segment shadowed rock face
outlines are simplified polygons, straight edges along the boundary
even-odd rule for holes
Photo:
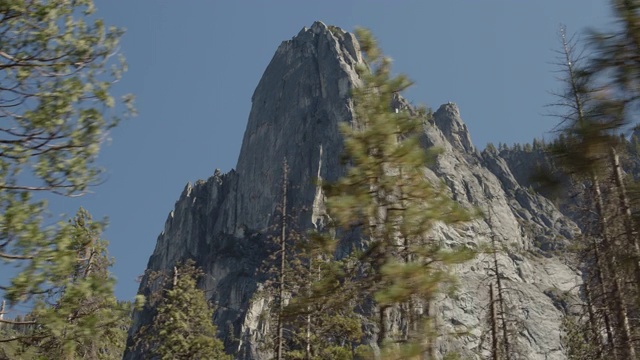
[[[349,97],[350,89],[359,82],[355,69],[356,64],[362,61],[358,44],[353,35],[340,29],[317,22],[280,45],[252,97],[252,107],[236,170],[225,174],[215,173],[209,180],[187,185],[169,216],[148,264],[150,270],[169,270],[176,261],[192,257],[207,273],[200,286],[212,290],[212,301],[219,306],[214,319],[226,341],[227,350],[236,353],[238,359],[264,359],[256,344],[265,327],[263,314],[265,300],[253,296],[261,280],[255,271],[266,256],[264,243],[280,197],[282,162],[286,158],[290,167],[289,208],[298,210],[298,225],[306,227],[321,226],[324,220],[324,198],[314,179],[336,180],[344,171],[339,159],[343,149],[337,123],[353,120],[353,107]],[[485,217],[454,227],[439,225],[432,231],[434,237],[452,246],[461,245],[475,247],[495,236],[499,244],[509,245],[509,252],[499,255],[501,276],[509,289],[508,296],[513,313],[524,325],[516,342],[529,359],[565,359],[560,350],[560,319],[563,309],[557,306],[557,294],[574,290],[581,276],[552,254],[550,244],[562,244],[576,233],[575,226],[544,198],[529,192],[514,178],[508,165],[499,155],[476,152],[457,105],[449,103],[440,107],[434,114],[434,122],[424,124],[424,146],[439,146],[443,151],[436,162],[425,169],[425,178],[446,183],[454,199],[466,206],[481,209]],[[455,269],[461,280],[461,288],[456,299],[444,297],[438,303],[438,320],[442,332],[468,331],[468,335],[442,341],[439,347],[441,355],[454,350],[472,358],[483,351],[479,348],[487,309],[489,256],[480,257]],[[132,334],[143,324],[149,321],[150,311],[135,312]],[[400,98],[394,106],[402,111],[412,111],[407,102]],[[142,294],[150,292],[146,277],[139,288]],[[139,354],[128,352],[124,359],[135,359]]]

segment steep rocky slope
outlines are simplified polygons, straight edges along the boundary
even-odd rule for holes
[[[241,359],[264,359],[255,343],[265,325],[262,316],[264,300],[253,296],[261,279],[256,270],[264,257],[265,232],[272,223],[278,202],[282,161],[286,157],[290,167],[290,208],[301,210],[298,220],[305,227],[321,226],[324,216],[323,195],[313,180],[319,177],[330,181],[337,179],[344,170],[340,164],[341,144],[337,123],[352,121],[353,111],[349,91],[358,81],[354,66],[361,61],[359,46],[354,36],[340,29],[316,22],[279,47],[256,89],[237,167],[227,174],[216,173],[207,180],[187,185],[169,216],[148,264],[150,270],[170,269],[175,262],[188,257],[195,259],[207,274],[201,285],[211,291],[212,300],[218,307],[215,318],[228,349]],[[435,113],[433,123],[424,124],[423,145],[440,147],[443,151],[435,163],[424,171],[428,179],[445,181],[454,199],[466,206],[481,208],[484,216],[457,227],[437,226],[433,235],[445,243],[475,247],[493,237],[507,250],[499,255],[500,275],[509,288],[508,295],[512,316],[520,321],[517,337],[518,348],[531,359],[564,359],[560,345],[560,319],[563,311],[565,292],[574,292],[581,275],[566,264],[567,260],[555,255],[554,249],[561,248],[575,233],[576,227],[546,199],[529,191],[518,182],[506,161],[495,153],[476,151],[456,104],[449,103],[441,106]],[[440,355],[455,350],[472,357],[480,353],[487,312],[490,256],[482,256],[456,269],[462,287],[455,298],[443,297],[438,303],[438,320],[444,336],[438,350]],[[149,319],[149,312],[135,312],[132,334]],[[399,98],[396,107],[401,111],[412,111],[407,102]],[[139,292],[149,293],[147,279],[143,279]],[[124,359],[135,359],[137,354],[128,351]],[[468,333],[457,337],[446,335],[461,331]]]

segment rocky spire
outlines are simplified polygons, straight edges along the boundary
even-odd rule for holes
[[[284,157],[290,159],[290,181],[297,186],[291,195],[292,207],[307,206],[313,202],[315,186],[313,180],[320,175],[326,179],[336,179],[339,168],[337,162],[342,148],[337,124],[341,121],[350,121],[352,117],[352,106],[349,97],[351,86],[359,81],[354,67],[362,60],[358,44],[353,34],[316,21],[310,28],[304,28],[292,39],[281,43],[252,96],[252,106],[236,169],[239,175],[237,210],[241,216],[243,224],[252,229],[263,229],[268,225],[275,206],[278,193],[277,178],[281,172],[280,165]],[[317,169],[321,162],[329,170]],[[320,156],[324,156],[325,161],[321,161]]]
[[[475,153],[475,148],[473,144],[468,130],[466,125],[462,120],[460,116],[460,111],[455,103],[449,102],[449,103],[441,105],[438,110],[434,114],[434,120],[436,125],[442,132],[451,145],[461,151],[468,153]]]

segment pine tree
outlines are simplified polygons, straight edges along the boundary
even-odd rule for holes
[[[193,260],[188,260],[184,263],[175,265],[171,274],[159,273],[150,273],[150,278],[161,283],[159,288],[150,296],[148,306],[155,308],[154,315],[150,324],[142,327],[135,336],[136,346],[149,358],[165,360],[191,359],[224,360],[232,358],[225,354],[222,341],[217,338],[217,329],[213,322],[214,309],[206,300],[204,291],[198,288],[197,283],[203,272],[196,267]]]
[[[566,88],[558,94],[558,105],[567,110],[560,114],[561,122],[560,130],[563,137],[551,147],[556,163],[577,181],[588,183],[588,193],[583,194],[587,204],[592,204],[588,209],[587,221],[595,215],[596,224],[592,226],[586,223],[582,226],[587,234],[580,256],[585,269],[585,294],[588,285],[589,298],[586,309],[600,312],[589,316],[589,326],[597,328],[589,331],[607,334],[604,341],[597,340],[615,358],[636,359],[636,349],[633,342],[634,328],[630,314],[636,311],[629,306],[637,306],[638,292],[637,286],[640,282],[640,250],[625,183],[619,164],[618,150],[624,146],[617,132],[626,127],[628,112],[637,97],[638,89],[628,83],[635,75],[620,61],[632,55],[635,50],[628,47],[632,43],[637,23],[630,24],[632,9],[638,1],[613,1],[614,8],[622,26],[622,32],[605,36],[594,33],[591,38],[595,51],[587,59],[575,56],[575,42],[567,38],[566,31],[561,29],[562,48],[558,64],[561,68]],[[604,349],[598,349],[595,353],[604,354]],[[612,76],[602,76],[603,72]],[[636,20],[640,18],[635,11]],[[595,214],[590,210],[595,208]]]
[[[637,116],[637,110],[640,100],[640,0],[612,0],[611,5],[617,25],[613,30],[605,32],[591,31],[590,36],[590,42],[593,53],[588,64],[585,68],[584,75],[590,85],[599,91],[593,96],[595,102],[595,107],[594,117],[600,124],[608,126],[609,133],[622,130]],[[620,170],[616,146],[620,141],[611,136],[612,140],[607,150],[615,181],[615,189],[619,198],[619,209],[623,220],[625,237],[633,263],[636,283],[640,283],[640,244],[637,231],[634,227],[629,206],[630,201],[627,195],[625,181]]]
[[[532,147],[534,151],[538,151],[544,149],[544,142],[536,138],[534,138]]]
[[[339,270],[348,266],[344,263],[353,260],[350,256],[341,260],[334,260],[332,255],[324,249],[320,248],[312,241],[304,243],[292,265],[292,269],[296,275],[297,291],[292,294],[291,301],[285,309],[284,314],[288,322],[291,333],[291,345],[286,358],[293,359],[308,359],[327,360],[334,359],[351,360],[361,342],[363,334],[362,316],[357,314],[354,310],[356,303],[350,295],[351,280],[348,275]],[[329,294],[322,292],[328,286],[338,288],[342,292],[338,295]]]
[[[396,111],[392,108],[396,96],[412,84],[405,76],[390,77],[391,60],[383,56],[374,39],[367,30],[359,28],[356,32],[367,63],[357,67],[363,84],[353,90],[355,117],[353,124],[341,124],[345,147],[345,158],[349,164],[346,175],[327,188],[329,213],[339,226],[346,228],[358,227],[364,238],[358,259],[360,275],[355,286],[360,297],[375,300],[377,332],[377,343],[380,348],[398,340],[413,344],[418,343],[422,352],[434,351],[435,336],[432,330],[422,328],[423,316],[434,318],[434,297],[447,285],[453,285],[455,281],[447,266],[465,261],[473,257],[467,249],[444,249],[440,243],[429,238],[427,234],[436,220],[450,223],[468,219],[469,215],[454,203],[440,184],[433,184],[426,180],[423,171],[425,164],[438,153],[432,148],[428,153],[420,146],[419,135],[431,115],[426,109],[419,109],[416,114],[403,108]],[[403,308],[406,328],[400,339],[388,332],[390,310]],[[416,305],[420,300],[429,304],[427,314],[419,313]]]
[[[100,170],[94,163],[106,132],[118,123],[119,116],[111,118],[104,115],[105,110],[112,108],[117,103],[110,95],[111,84],[119,79],[126,67],[124,63],[113,60],[123,30],[106,26],[102,20],[93,18],[95,9],[92,0],[55,0],[51,1],[3,1],[0,5],[0,31],[3,35],[0,62],[3,72],[1,83],[3,97],[0,106],[0,211],[0,260],[29,270],[22,272],[12,284],[2,286],[3,296],[13,303],[31,300],[32,295],[52,291],[46,286],[55,262],[65,260],[52,252],[71,230],[69,223],[47,228],[43,223],[47,207],[45,201],[34,199],[34,193],[68,196],[82,196],[88,186],[97,182]]]
[[[342,298],[330,297],[315,293],[314,287],[327,281],[335,273],[331,271],[340,265],[333,260],[332,249],[322,246],[326,239],[319,233],[305,233],[291,224],[297,223],[294,211],[287,210],[288,176],[289,169],[285,158],[283,162],[282,195],[279,206],[279,217],[274,223],[273,232],[278,235],[271,236],[273,250],[263,265],[267,280],[258,296],[271,299],[269,309],[270,321],[262,347],[267,353],[273,353],[275,359],[352,359],[353,345],[359,342],[362,334],[360,321],[354,312],[352,301],[342,301]],[[342,278],[338,281],[344,286],[347,279]],[[321,302],[318,297],[324,297]]]
[[[504,277],[498,257],[499,250],[496,241],[496,235],[491,236],[491,266],[488,268],[490,276],[488,313],[489,333],[491,337],[491,360],[510,360],[526,358],[521,349],[518,343],[518,335],[522,330],[522,319],[518,318],[514,313],[513,308],[509,303],[507,294],[515,289],[508,287],[508,280]]]
[[[23,346],[42,356],[61,359],[91,358],[96,359],[114,359],[122,356],[131,309],[130,304],[118,302],[114,294],[115,278],[108,272],[113,263],[107,253],[107,242],[100,238],[103,224],[94,222],[85,210],[80,209],[70,224],[68,236],[51,252],[65,261],[58,261],[47,281],[51,288],[57,290],[36,297],[28,321],[0,320],[0,321],[17,327],[29,325],[26,329],[20,330],[20,336],[15,337]],[[34,278],[27,275],[27,279]],[[14,281],[22,279],[18,277]]]
[[[510,360],[526,358],[519,343],[519,335],[523,330],[523,320],[516,315],[513,304],[510,303],[508,294],[519,290],[509,286],[510,280],[504,276],[503,266],[498,255],[502,253],[509,256],[513,254],[513,250],[506,246],[499,246],[497,234],[493,233],[490,237],[491,241],[483,252],[490,257],[488,260],[489,266],[484,269],[488,272],[489,301],[486,307],[486,323],[478,350],[478,354],[489,351],[491,360]],[[489,215],[486,220],[490,228],[493,228],[492,224],[495,214],[489,209]],[[490,344],[487,349],[486,343]]]
[[[276,360],[283,360],[284,332],[284,319],[286,270],[288,257],[287,256],[287,201],[288,175],[289,169],[285,158],[283,162],[282,198],[281,209],[281,235],[279,239],[280,252],[279,256],[278,281],[277,310],[277,323],[276,354]]]

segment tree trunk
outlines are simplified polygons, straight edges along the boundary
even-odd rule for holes
[[[490,311],[491,333],[492,344],[491,351],[491,360],[500,360],[499,351],[498,330],[498,326],[497,313],[495,305],[495,298],[494,294],[493,283],[490,283],[489,287],[490,289],[489,293],[490,297]]]
[[[603,209],[603,202],[599,182],[594,174],[594,190],[596,197],[596,209],[601,223],[603,244],[605,248],[608,272],[610,273],[612,280],[613,293],[615,312],[619,328],[618,332],[620,333],[619,341],[625,353],[625,359],[633,360],[636,359],[635,349],[631,340],[631,333],[627,311],[627,307],[622,294],[622,281],[617,270],[615,250],[609,236],[608,221]]]
[[[588,281],[584,283],[585,296],[587,304],[587,308],[589,319],[589,328],[591,332],[592,337],[596,347],[596,359],[602,359],[602,339],[598,329],[598,326],[595,314],[590,287]]]
[[[613,331],[609,314],[611,310],[611,302],[605,281],[606,277],[603,273],[604,270],[601,263],[599,247],[595,240],[592,241],[593,245],[595,268],[597,280],[599,284],[603,306],[601,308],[602,315],[604,323],[607,340],[607,343],[610,349],[612,357],[614,360],[618,358],[617,351],[614,341]]]
[[[634,227],[632,216],[623,176],[619,160],[619,157],[615,149],[612,146],[611,150],[611,154],[614,170],[614,176],[619,198],[619,206],[624,218],[625,235],[632,254],[634,269],[635,281],[638,286],[640,283],[640,246],[638,242],[637,233]]]
[[[387,336],[386,326],[388,315],[387,317],[387,312],[388,306],[379,306],[378,313],[379,330],[377,342],[378,345],[382,350],[382,346]]]
[[[305,342],[306,340],[305,349],[305,360],[311,360],[311,314],[308,314],[306,318],[306,331],[305,338],[306,336]]]
[[[311,334],[312,328],[312,324],[311,305],[307,305],[307,310],[308,314],[306,318],[305,351],[305,360],[312,360]],[[311,289],[313,282],[312,275],[313,277],[314,270],[313,255],[309,259],[309,276],[307,284],[307,297],[311,297]],[[321,265],[322,259],[318,256],[318,261],[317,276],[316,281],[321,281]]]
[[[172,286],[175,288],[177,286],[178,280],[178,276],[179,276],[177,267],[175,265],[173,268],[173,273]]]
[[[6,300],[3,299],[2,302],[0,309],[0,330],[5,325],[3,322],[5,313],[6,305]]]
[[[281,211],[282,218],[281,223],[280,251],[281,253],[280,260],[279,299],[279,303],[277,327],[277,337],[276,350],[277,360],[283,360],[283,331],[284,301],[285,289],[284,291],[285,281],[286,259],[286,246],[287,202],[288,167],[286,157],[283,162],[282,198]]]
[[[437,351],[436,344],[437,336],[436,332],[437,324],[436,325],[437,318],[435,306],[433,299],[429,299],[427,302],[427,309],[429,319],[427,323],[428,328],[426,338],[428,342],[427,345],[427,352],[429,360],[437,360]]]
[[[492,236],[492,240],[494,263],[494,272],[495,270],[497,288],[498,302],[500,314],[500,318],[502,325],[504,352],[505,359],[509,359],[511,352],[511,344],[509,340],[507,323],[506,318],[506,308],[504,298],[504,293],[499,271],[499,265],[498,263],[495,236]]]
[[[386,253],[391,247],[392,238],[387,229],[389,219],[388,208],[389,206],[387,196],[381,187],[379,178],[375,177],[370,180],[371,192],[374,196],[376,213],[371,220],[370,229],[372,243],[379,242],[373,262],[373,275],[377,278],[375,282],[379,284],[383,278],[381,272],[382,268],[386,262],[386,258],[389,254]],[[379,306],[378,307],[378,322],[379,330],[377,343],[381,350],[384,342],[388,336],[386,329],[388,315],[386,310],[391,306],[387,305]],[[381,174],[385,171],[384,165],[382,162],[379,169]]]

